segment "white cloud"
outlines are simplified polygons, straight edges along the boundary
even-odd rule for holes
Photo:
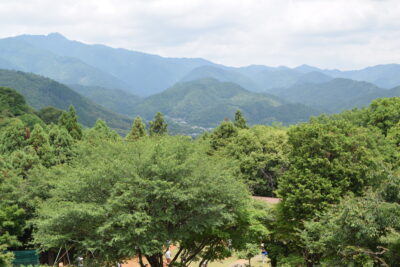
[[[251,64],[282,65],[294,66],[305,63],[324,67],[349,69],[384,63],[400,62],[400,6],[396,0],[201,0],[14,0],[0,0],[0,36],[4,37],[21,34],[46,34],[50,32],[59,32],[71,39],[75,39],[89,43],[99,43],[173,57],[203,57],[220,63],[237,66]]]

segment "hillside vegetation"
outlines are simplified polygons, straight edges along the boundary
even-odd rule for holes
[[[129,129],[131,122],[129,118],[112,112],[99,105],[92,102],[66,86],[50,79],[40,76],[34,74],[17,71],[0,70],[0,86],[10,87],[14,89],[25,97],[29,105],[36,109],[40,109],[48,106],[52,106],[64,110],[66,110],[71,104],[75,106],[81,123],[86,126],[93,126],[96,120],[100,118],[108,122],[111,128],[126,130]]]

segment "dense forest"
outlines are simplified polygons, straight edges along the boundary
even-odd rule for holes
[[[366,108],[349,110],[335,115],[321,115],[306,122],[286,127],[278,124],[249,126],[241,110],[233,111],[232,120],[226,119],[211,131],[203,134],[195,139],[181,135],[170,135],[163,113],[155,112],[154,118],[146,125],[139,116],[135,118],[128,134],[122,137],[100,120],[91,127],[83,127],[79,122],[74,106],[65,111],[50,107],[37,110],[27,104],[24,97],[13,89],[0,87],[0,266],[9,266],[13,259],[13,250],[39,248],[42,263],[53,264],[57,253],[68,254],[72,262],[79,256],[83,257],[85,266],[113,266],[119,262],[138,256],[142,267],[146,260],[153,267],[163,267],[163,257],[166,241],[178,248],[170,266],[196,266],[228,257],[233,253],[251,255],[258,252],[260,243],[264,243],[273,266],[397,266],[400,261],[400,182],[399,174],[400,116],[400,97],[376,99]],[[278,197],[281,201],[274,205],[265,205],[250,196]]]

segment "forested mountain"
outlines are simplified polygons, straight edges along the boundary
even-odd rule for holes
[[[123,85],[116,83],[112,85],[92,81],[83,85],[95,85],[114,88],[116,87],[138,95],[150,95],[161,91],[172,85],[178,81],[191,70],[199,66],[208,65],[212,63],[203,59],[175,58],[164,58],[156,55],[152,55],[123,49],[117,49],[101,45],[89,45],[75,41],[71,41],[59,34],[55,33],[46,36],[24,35],[13,38],[11,40],[21,41],[37,48],[43,49],[58,56],[78,59],[116,78],[124,83]],[[76,79],[75,81],[69,81],[68,83],[82,84],[80,80]],[[54,78],[52,75],[47,76]]]
[[[253,66],[238,68],[219,66],[203,66],[195,69],[185,76],[182,81],[189,81],[204,78],[214,78],[222,81],[226,81],[236,83],[248,90],[256,92],[266,92],[269,90],[276,88],[286,88],[299,83],[318,83],[327,82],[333,78],[320,72],[310,72],[304,73],[284,67],[272,68],[261,66]]]
[[[301,103],[326,112],[332,113],[357,107],[367,106],[373,99],[387,96],[387,90],[378,87],[370,83],[351,80],[349,79],[337,78],[325,83],[316,84],[308,83],[299,83],[288,88],[282,88],[270,90],[270,93],[288,101],[295,103]]]
[[[118,89],[112,89],[96,86],[84,86],[76,84],[67,85],[80,94],[86,97],[96,103],[112,111],[129,116],[133,116],[133,113],[136,105],[141,101],[140,97],[134,95]]]
[[[221,82],[215,79],[207,78],[188,82],[179,83],[159,94],[147,98],[135,108],[135,112],[147,119],[151,118],[155,112],[159,111],[172,118],[181,119],[191,124],[207,127],[214,127],[224,118],[228,118],[232,119],[234,113],[238,108],[243,112],[248,119],[250,123],[270,123],[276,121],[282,122],[286,124],[307,120],[310,115],[317,114],[317,111],[300,104],[288,104],[270,95],[254,93],[244,89],[236,84],[228,82]]]
[[[30,73],[26,73],[18,71],[0,70],[0,86],[9,87],[14,89],[25,97],[29,105],[36,109],[38,109],[49,106],[53,106],[62,110],[66,110],[71,104],[75,106],[81,123],[86,126],[92,126],[98,118],[105,120],[112,128],[121,129],[129,129],[131,122],[129,118],[112,112],[97,104],[96,104],[82,96],[66,86],[50,79]]]

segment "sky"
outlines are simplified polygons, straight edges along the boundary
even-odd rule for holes
[[[233,66],[241,66],[253,64],[294,67],[303,64],[307,64],[324,68],[357,69],[377,64],[400,63],[400,0],[56,0],[0,0],[0,38],[24,34],[47,34],[53,32],[58,32],[70,39],[76,40],[91,44],[97,43],[169,57],[201,57],[217,63]]]

